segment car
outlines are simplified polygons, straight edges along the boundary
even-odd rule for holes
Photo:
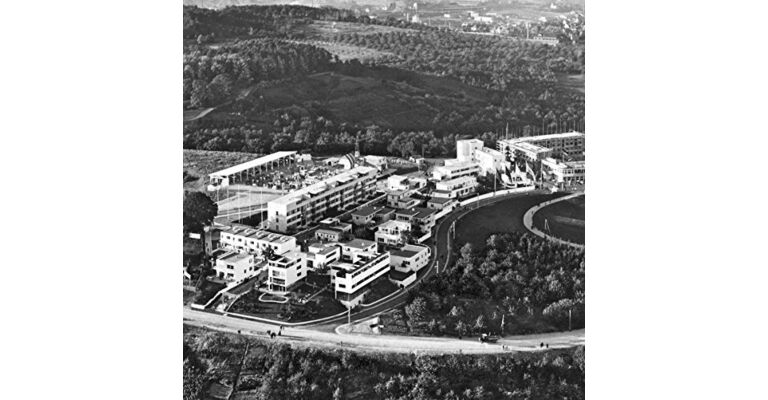
[[[482,343],[495,343],[499,340],[499,336],[493,335],[482,333],[478,340]]]

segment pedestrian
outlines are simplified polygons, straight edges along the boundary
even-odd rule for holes
[[[544,347],[544,343],[542,341],[540,344],[541,349],[542,348]]]
[[[549,344],[547,342],[546,346],[547,350],[549,348]]]

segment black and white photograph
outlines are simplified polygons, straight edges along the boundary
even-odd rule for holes
[[[764,399],[765,287],[763,150],[768,66],[761,52],[763,15],[755,3],[605,2],[579,0],[189,0],[118,2],[10,2],[2,14],[3,60],[3,230],[3,399],[403,400]],[[588,160],[590,197],[586,198]]]
[[[468,2],[305,1],[292,3],[191,1],[184,5],[184,172],[184,399],[473,399],[584,398],[585,204],[585,13],[582,1]]]

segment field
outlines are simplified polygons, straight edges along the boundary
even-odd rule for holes
[[[578,75],[558,74],[557,78],[559,86],[568,90],[577,91],[581,93],[585,93],[585,75],[583,74]]]
[[[472,113],[489,105],[492,92],[468,86],[454,79],[429,76],[415,73],[382,68],[375,71],[369,71],[361,77],[331,72],[320,73],[300,78],[257,91],[248,99],[259,105],[244,116],[260,128],[267,130],[273,129],[274,115],[289,112],[295,115],[322,115],[333,121],[345,121],[368,125],[373,124],[392,129],[410,129],[433,130],[435,126],[435,117],[440,113],[446,114],[455,111],[461,114]],[[206,118],[227,118],[225,108],[209,114]]]
[[[208,182],[208,174],[231,166],[258,158],[258,155],[247,153],[183,149],[184,188],[190,190],[203,190]]]
[[[523,216],[526,211],[537,204],[555,198],[563,196],[566,194],[534,194],[525,196],[514,197],[470,212],[456,223],[456,236],[454,249],[458,249],[465,243],[471,243],[476,249],[484,247],[486,239],[490,234],[497,233],[519,231],[527,231],[523,224]]]
[[[383,34],[393,32],[415,32],[415,30],[381,25],[373,25],[345,22],[323,21],[315,21],[303,28],[303,32],[307,37],[312,39],[327,40],[338,34],[352,34],[365,35],[382,33]]]
[[[319,40],[305,40],[303,41],[292,41],[294,42],[307,44],[322,48],[334,55],[338,56],[341,61],[345,61],[353,59],[359,59],[361,62],[369,60],[378,60],[397,57],[395,54],[359,46],[347,45],[335,42]]]
[[[585,211],[584,207],[585,203],[585,195],[565,201],[559,202],[543,208],[536,213],[533,220],[534,226],[546,232],[544,228],[544,221],[547,220],[552,235],[556,237],[580,244],[583,244],[585,239]]]

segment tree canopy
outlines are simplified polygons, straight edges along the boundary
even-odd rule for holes
[[[184,195],[183,214],[183,230],[185,235],[189,233],[201,233],[204,226],[210,225],[218,212],[218,207],[209,196],[204,193],[197,191],[185,191]]]

